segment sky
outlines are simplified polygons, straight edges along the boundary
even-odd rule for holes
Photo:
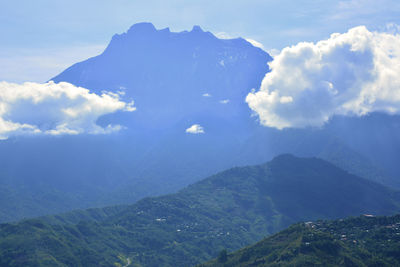
[[[345,1],[319,0],[276,1],[262,0],[169,0],[149,0],[145,1],[125,0],[34,0],[0,1],[0,81],[21,83],[26,81],[37,82],[45,82],[72,64],[96,55],[102,52],[114,34],[125,32],[132,24],[140,22],[151,22],[159,29],[168,27],[174,31],[190,30],[195,25],[199,25],[205,30],[210,31],[219,36],[242,37],[255,40],[263,45],[265,49],[273,54],[285,47],[304,41],[317,42],[330,36],[334,32],[344,33],[351,28],[364,24],[370,31],[384,30],[391,25],[400,25],[400,1],[390,0],[349,0]]]

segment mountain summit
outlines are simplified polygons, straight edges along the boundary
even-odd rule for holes
[[[196,116],[209,116],[208,123],[215,117],[222,117],[229,120],[239,115],[249,117],[250,111],[244,101],[246,95],[254,88],[258,88],[268,68],[266,63],[272,59],[265,51],[255,47],[242,38],[232,39],[219,39],[211,33],[204,31],[198,26],[194,26],[191,31],[171,32],[169,28],[158,30],[150,23],[139,23],[134,25],[125,33],[114,35],[109,45],[102,54],[88,60],[75,64],[57,76],[52,79],[56,82],[65,81],[91,90],[98,93],[104,90],[115,92],[119,91],[124,93],[126,98],[133,99],[137,108],[136,114],[130,114],[130,120],[124,122],[136,128],[141,127],[169,128],[183,120],[192,120]]]

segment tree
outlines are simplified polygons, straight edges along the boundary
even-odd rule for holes
[[[224,249],[220,251],[218,258],[218,262],[223,263],[225,263],[227,260],[227,251],[228,250]]]

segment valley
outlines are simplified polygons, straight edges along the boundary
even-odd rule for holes
[[[373,182],[350,174],[321,159],[311,158],[300,158],[285,154],[277,157],[264,165],[238,167],[222,172],[189,186],[175,194],[143,199],[133,205],[79,211],[0,225],[0,264],[8,266],[32,265],[49,266],[110,266],[116,262],[120,262],[120,257],[128,258],[135,264],[146,266],[193,266],[217,256],[220,250],[234,251],[284,229],[294,223],[304,221],[341,218],[362,214],[391,215],[399,211],[400,197],[398,192]]]

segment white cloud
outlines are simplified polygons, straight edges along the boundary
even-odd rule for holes
[[[219,32],[215,34],[216,37],[220,39],[232,39],[241,38],[236,36],[236,37],[229,34],[225,32]],[[255,47],[261,48],[261,49],[265,50],[265,48],[263,44],[253,39],[249,38],[244,38],[244,39]]]
[[[211,95],[209,93],[205,93],[201,96],[206,97],[211,97]]]
[[[190,127],[186,129],[186,133],[195,134],[200,134],[205,133],[204,129],[201,125],[197,124],[195,124]]]
[[[261,48],[261,49],[265,50],[265,49],[262,43],[261,43],[257,41],[252,39],[246,38],[246,42],[247,41],[253,45],[255,47]]]
[[[114,93],[104,93],[101,95],[97,95],[84,88],[75,86],[66,82],[58,83],[50,82],[43,84],[28,82],[23,84],[19,84],[4,82],[0,82],[0,139],[6,139],[10,136],[15,135],[29,134],[62,135],[66,134],[73,135],[84,133],[95,134],[108,133],[120,130],[122,126],[116,125],[109,125],[104,128],[95,123],[100,116],[118,111],[134,111],[133,102],[129,103],[124,102],[119,99],[119,95]]]
[[[221,104],[227,104],[231,101],[229,99],[226,99],[219,101]]]
[[[215,34],[216,37],[220,39],[233,39],[238,37],[233,37],[233,36],[225,32],[219,32]]]
[[[335,115],[353,115],[362,116],[371,112],[379,111],[390,113],[400,113],[400,35],[391,33],[377,32],[370,32],[364,25],[350,29],[346,34],[332,34],[329,39],[314,43],[303,42],[293,46],[284,48],[281,52],[270,64],[271,72],[266,75],[259,91],[248,94],[246,100],[252,110],[257,113],[263,125],[278,128],[316,126],[321,126]]]
[[[225,32],[219,32],[215,34],[216,37],[220,39],[233,39],[238,38],[240,37],[235,37]],[[253,39],[249,38],[245,38],[245,40],[254,46],[260,48],[264,50],[265,49],[263,44]]]

